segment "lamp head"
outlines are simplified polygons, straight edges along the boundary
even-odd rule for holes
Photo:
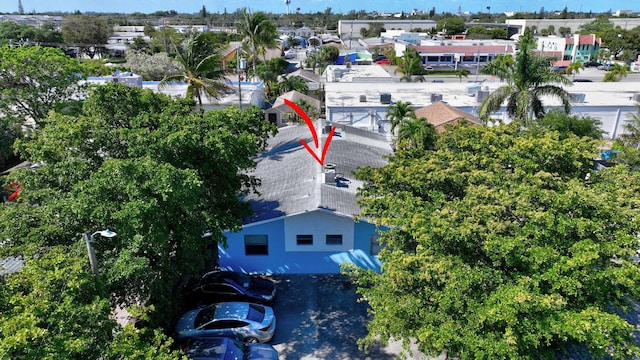
[[[98,231],[94,234],[98,234],[104,237],[111,238],[117,235],[118,234],[108,229],[104,230]]]

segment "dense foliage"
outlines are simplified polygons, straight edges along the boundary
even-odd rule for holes
[[[445,352],[450,359],[552,359],[569,348],[583,348],[596,358],[608,355],[616,359],[631,358],[640,352],[631,335],[633,328],[620,314],[632,308],[640,293],[640,270],[633,259],[638,248],[637,232],[640,176],[622,165],[596,173],[590,170],[596,151],[596,143],[568,134],[522,130],[513,125],[486,127],[458,125],[439,135],[433,151],[398,150],[385,168],[363,168],[358,176],[369,183],[361,192],[364,215],[391,229],[379,238],[386,248],[381,251],[382,273],[354,268],[359,292],[371,307],[372,315],[364,345],[392,339],[402,339],[407,349],[413,340],[422,352],[433,355]]]
[[[110,228],[119,234],[112,239],[96,239],[95,245],[101,278],[116,304],[132,305],[144,298],[157,307],[153,320],[165,325],[176,309],[172,289],[180,280],[213,266],[212,242],[222,241],[221,231],[240,227],[240,219],[249,212],[248,206],[237,199],[239,195],[253,189],[258,180],[243,173],[254,166],[253,157],[262,150],[273,127],[265,120],[260,109],[251,108],[241,112],[236,108],[207,112],[192,112],[192,101],[176,100],[148,91],[116,84],[93,87],[81,115],[73,117],[51,113],[44,127],[28,141],[18,143],[17,147],[24,158],[42,164],[39,170],[12,173],[12,177],[20,180],[23,190],[18,201],[0,209],[0,238],[12,239],[11,246],[1,247],[3,252],[28,256],[54,245],[70,246],[78,241],[84,232]],[[209,239],[200,239],[206,229],[215,234]]]
[[[2,46],[0,50],[0,87],[2,94],[0,98],[0,113],[12,119],[20,125],[29,120],[27,124],[36,126],[47,117],[49,111],[73,112],[74,104],[74,96],[83,88],[77,84],[82,76],[82,70],[77,61],[65,55],[61,50],[54,48],[34,46],[28,47],[14,47]]]

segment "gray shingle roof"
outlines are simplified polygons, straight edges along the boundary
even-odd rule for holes
[[[20,257],[15,257],[11,256],[0,260],[0,276],[13,273],[19,271],[24,265],[24,260]]]
[[[383,135],[343,125],[338,127],[326,154],[325,164],[335,164],[335,171],[342,180],[337,183],[324,183],[324,170],[306,150],[300,142],[301,138],[313,148],[313,139],[307,126],[303,124],[280,128],[277,136],[270,138],[268,149],[256,159],[257,167],[252,174],[262,180],[259,189],[260,195],[251,194],[244,198],[251,203],[255,213],[253,217],[245,220],[245,224],[272,219],[287,215],[291,215],[322,208],[329,209],[343,215],[352,216],[360,213],[355,198],[357,188],[363,184],[354,178],[353,171],[362,166],[381,166],[387,163],[383,156],[391,154],[391,148]],[[327,135],[318,130],[321,149]]]

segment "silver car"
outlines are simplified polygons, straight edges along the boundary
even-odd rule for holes
[[[215,336],[232,337],[245,342],[269,342],[274,335],[276,323],[275,315],[271,307],[252,303],[240,302],[223,302],[187,312],[178,320],[175,330],[178,340],[195,337],[211,337]]]

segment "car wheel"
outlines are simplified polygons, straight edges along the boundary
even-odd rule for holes
[[[257,343],[259,342],[257,338],[253,337],[248,337],[244,339],[244,342],[249,343]]]

